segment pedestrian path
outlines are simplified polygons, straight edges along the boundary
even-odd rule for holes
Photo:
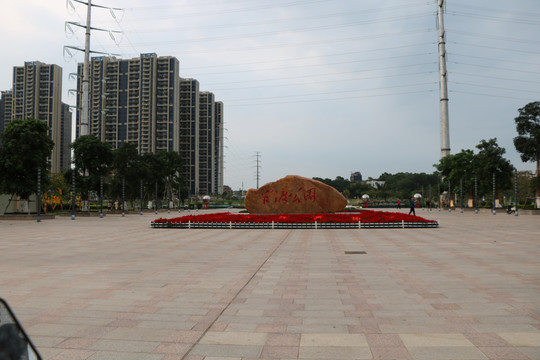
[[[438,229],[243,230],[197,229],[153,229],[148,226],[154,214],[75,219],[59,217],[39,223],[26,221],[4,221],[0,223],[0,295],[9,301],[45,359],[153,359],[157,360],[266,359],[408,359],[413,360],[540,359],[540,223],[535,216],[516,216],[418,210],[417,215],[441,221]]]

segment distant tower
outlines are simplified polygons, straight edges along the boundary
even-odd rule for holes
[[[362,176],[360,172],[353,172],[355,173],[351,173],[350,180],[352,182],[361,182],[362,180]]]
[[[441,116],[441,157],[444,157],[450,154],[449,126],[448,103],[447,78],[446,61],[445,39],[445,35],[443,15],[443,6],[444,0],[438,0],[438,8],[437,12],[438,16],[438,39],[440,79],[440,94]]]

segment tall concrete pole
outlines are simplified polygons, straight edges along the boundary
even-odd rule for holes
[[[87,7],[88,5],[87,12],[86,30],[85,43],[85,52],[83,69],[82,92],[82,107],[81,111],[80,132],[81,136],[89,134],[89,123],[88,119],[89,115],[89,64],[90,44],[91,22],[91,0],[88,0]]]
[[[438,8],[437,12],[438,16],[438,43],[439,53],[440,85],[441,122],[441,157],[444,157],[450,154],[449,126],[448,103],[447,78],[446,61],[445,39],[445,35],[443,13],[443,6],[444,0],[438,0]]]

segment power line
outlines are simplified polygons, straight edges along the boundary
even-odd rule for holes
[[[489,85],[480,85],[471,83],[463,82],[457,82],[451,81],[451,83],[458,85],[464,85],[477,87],[493,89],[497,89],[510,91],[521,92],[536,94],[540,93],[537,90],[533,91],[529,90],[517,89],[506,87],[501,87]]]
[[[289,43],[283,43],[277,44],[235,48],[214,48],[210,49],[182,50],[182,53],[210,53],[245,51],[250,51],[263,49],[306,46],[318,45],[328,43],[336,44],[335,43],[376,39],[399,36],[414,35],[436,31],[434,28],[424,28],[422,29],[416,29],[408,31],[402,31],[387,33],[348,37],[341,37],[337,38],[313,41],[308,41]],[[134,43],[138,46],[152,46],[159,45],[163,46],[170,45],[177,45],[179,40],[174,40]],[[183,39],[181,43],[212,41],[219,41],[214,37],[209,38],[191,39]],[[231,39],[237,40],[241,37],[235,37]],[[250,38],[248,35],[242,37]]]
[[[427,46],[431,46],[436,43],[431,41],[430,42],[426,42],[402,45],[389,47],[370,49],[364,49],[360,51],[355,51],[336,53],[321,55],[300,57],[296,57],[263,61],[246,62],[240,63],[226,64],[212,65],[194,66],[183,68],[186,70],[209,68],[229,67],[250,65],[270,63],[281,62],[294,61],[310,59],[320,59],[328,57],[334,57],[348,55],[352,55],[369,53],[383,51],[387,51],[405,49],[411,49],[412,47]],[[428,53],[431,54],[432,52]]]
[[[291,94],[285,95],[274,96],[262,97],[257,98],[253,97],[246,99],[227,99],[227,101],[235,101],[258,100],[265,100],[285,98],[303,97],[310,96],[317,96],[337,94],[353,93],[358,92],[368,91],[383,90],[397,88],[409,87],[429,85],[436,85],[438,82],[427,82],[421,83],[398,85],[366,89],[347,90],[326,92],[312,93],[308,93],[292,95]]]
[[[329,73],[318,73],[317,77],[343,75],[347,75],[357,73],[370,72],[383,70],[396,69],[401,69],[415,67],[423,67],[432,66],[437,64],[437,62],[429,62],[425,63],[420,63],[401,65],[383,67],[349,71]],[[267,79],[261,79],[238,81],[228,81],[224,83],[226,84],[251,83],[256,82],[265,82],[281,80],[286,80],[306,78],[313,78],[313,73],[308,75],[304,75],[285,77],[275,77]],[[218,83],[210,83],[206,86],[220,85],[225,84],[222,82]]]
[[[245,87],[237,87],[221,88],[211,87],[215,90],[240,90],[262,88],[288,87],[293,86],[317,85],[321,84],[332,83],[338,83],[355,81],[364,80],[369,80],[389,78],[422,75],[432,74],[436,71],[422,71],[424,72],[404,73],[394,74],[390,75],[376,76],[356,78],[338,79],[319,81],[304,82],[292,83],[279,84],[269,85],[249,86]]]
[[[362,25],[366,25],[375,24],[383,22],[390,22],[408,20],[431,16],[433,12],[420,13],[408,15],[403,15],[385,18],[381,18],[368,20],[360,20],[352,22],[338,24],[320,25],[315,27],[294,29],[288,29],[281,31],[273,31],[264,33],[252,34],[248,36],[264,36],[278,34],[284,32],[303,32],[333,29]],[[352,15],[349,13],[338,13],[340,14],[320,15],[300,18],[284,19],[275,19],[264,21],[257,21],[241,23],[236,23],[200,26],[196,28],[201,29],[225,29],[230,28],[235,30],[241,27],[246,27],[266,25],[274,25],[280,23],[291,23],[299,21],[319,19],[328,19],[334,16]],[[141,29],[138,27],[134,29],[130,29],[131,32],[136,33],[160,32],[175,31],[192,30],[193,26],[186,26],[184,27],[163,27],[152,29]],[[360,10],[356,13],[362,13]]]
[[[489,7],[481,6],[476,6],[468,4],[465,4],[457,2],[451,2],[452,6],[471,9],[483,12],[493,12],[499,14],[503,13],[507,15],[513,15],[540,18],[540,13],[538,12],[526,11],[528,12],[520,11],[515,11],[515,7],[512,7],[512,9],[505,9],[495,8],[490,5]]]
[[[183,12],[182,14],[173,14],[170,7],[151,7],[151,9],[167,9],[170,15],[157,18],[161,20],[171,18],[177,19],[182,18],[191,18],[195,16],[208,16],[214,14],[219,14],[241,12],[248,12],[271,9],[275,8],[280,9],[286,6],[288,7],[306,4],[311,8],[315,2],[326,2],[330,0],[307,0],[305,1],[297,1],[293,3],[274,3],[270,5],[221,10],[204,11],[188,13]],[[418,2],[409,4],[394,5],[384,8],[385,10],[397,11],[401,12],[403,9],[410,8],[415,8],[421,6],[429,6],[431,2],[427,1]],[[370,9],[363,9],[357,12],[363,14],[376,12],[380,12],[382,8],[372,8]],[[142,18],[134,19],[134,21],[140,21],[145,22],[156,19],[156,17],[146,17]],[[142,9],[146,11],[150,8],[141,8],[133,7],[132,10]],[[182,4],[177,7],[184,10],[184,4]],[[205,3],[203,7],[206,9],[211,8]],[[346,14],[352,14],[350,12]]]
[[[486,93],[480,93],[467,91],[457,90],[450,90],[450,92],[455,93],[459,93],[464,94],[481,96],[488,97],[492,98],[493,97],[506,99],[517,100],[528,102],[537,101],[537,99],[530,98],[514,97],[507,96],[501,95],[497,95]]]
[[[299,68],[303,68],[301,69],[312,67],[330,66],[339,65],[360,63],[376,61],[381,61],[397,59],[402,59],[406,57],[412,57],[425,56],[434,54],[432,51],[427,53],[420,54],[402,55],[389,57],[370,59],[363,59],[338,62],[318,64],[312,64],[308,65],[304,64],[300,65],[295,65],[258,69],[261,70],[281,70]],[[230,74],[239,73],[252,72],[252,69],[245,70],[228,71],[208,73],[199,73],[191,74],[191,76],[206,75]]]
[[[532,51],[528,50],[516,49],[507,48],[490,46],[477,44],[473,44],[462,42],[451,41],[446,43],[451,43],[457,45],[470,46],[468,47],[481,48],[490,49],[494,50],[511,52],[516,53],[522,53],[529,54],[540,55],[540,51]]]
[[[505,41],[513,43],[537,44],[540,44],[540,40],[531,40],[530,38],[524,39],[510,37],[496,36],[496,35],[476,33],[464,31],[456,30],[448,30],[453,34],[459,34],[474,37],[484,38],[488,39],[492,39],[501,41]]]
[[[487,68],[492,69],[508,71],[512,71],[517,72],[529,74],[540,74],[540,72],[533,71],[527,70],[522,70],[514,69],[499,67],[492,66],[486,67],[486,65],[473,64],[464,62],[452,62],[454,61],[450,62],[450,63],[458,65],[463,65],[475,67],[479,67],[485,69]]]
[[[521,82],[525,83],[538,84],[538,81],[534,80],[527,80],[511,78],[502,77],[485,75],[477,74],[466,73],[460,72],[452,71],[452,75],[453,74],[476,77],[486,78],[500,80],[510,81]]]
[[[325,97],[321,99],[312,99],[289,101],[281,101],[271,102],[255,103],[233,104],[229,104],[228,107],[258,106],[263,105],[276,105],[298,103],[318,103],[330,101],[336,101],[356,99],[357,100],[379,97],[396,96],[411,95],[415,94],[430,93],[437,91],[434,87],[433,89],[399,92],[367,95],[357,96],[346,96],[330,98],[331,97]]]

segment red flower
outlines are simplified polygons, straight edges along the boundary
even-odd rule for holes
[[[433,220],[429,220],[416,216],[399,213],[372,211],[356,212],[323,214],[293,214],[263,215],[222,213],[218,213],[195,215],[189,215],[170,219],[160,218],[156,219],[151,223],[158,224],[170,224],[205,223],[304,223],[371,223],[394,223],[403,221],[409,223],[437,223]]]

